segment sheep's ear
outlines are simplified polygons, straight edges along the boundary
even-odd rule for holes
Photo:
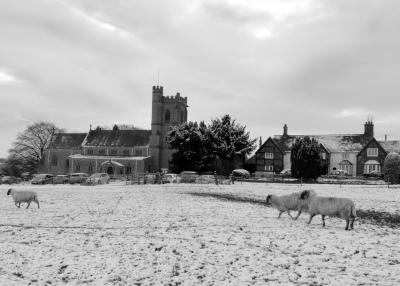
[[[10,195],[10,193],[12,189],[10,189],[12,188],[8,189],[7,194],[8,195]]]

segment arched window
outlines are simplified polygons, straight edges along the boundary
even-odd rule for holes
[[[58,160],[57,155],[53,154],[55,155],[52,155],[51,160],[51,165],[53,166],[57,166],[58,162]]]
[[[165,113],[165,122],[168,123],[170,122],[171,116],[170,111],[167,109]]]
[[[93,166],[91,162],[88,167],[88,173],[91,174],[93,173]]]
[[[342,160],[339,164],[339,169],[349,175],[352,175],[353,173],[353,165],[350,161],[346,160]]]

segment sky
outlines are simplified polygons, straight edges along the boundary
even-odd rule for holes
[[[346,134],[363,133],[363,125],[369,116],[373,118],[376,139],[400,139],[399,73],[400,69],[400,0],[219,0],[159,0],[134,1],[124,0],[42,0],[30,1],[0,0],[0,157],[5,157],[17,135],[33,122],[48,121],[70,132],[87,132],[90,125],[111,126],[115,124],[128,124],[145,129],[151,129],[151,93],[153,85],[163,85],[165,95],[173,95],[179,92],[188,99],[188,120],[209,122],[214,118],[229,114],[248,129],[252,138],[261,137],[265,140],[270,136],[281,134],[283,125],[288,124],[288,134]]]

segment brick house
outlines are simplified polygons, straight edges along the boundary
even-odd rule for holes
[[[374,171],[382,171],[383,163],[386,156],[389,152],[400,152],[400,141],[377,141],[374,137],[374,126],[372,121],[367,121],[364,125],[364,133],[358,134],[339,134],[317,135],[289,135],[286,123],[283,128],[283,134],[270,137],[259,147],[255,154],[255,172],[265,172],[278,173],[285,169],[291,169],[291,150],[296,138],[303,138],[307,136],[316,140],[320,143],[321,155],[324,173],[328,174],[334,170],[342,170],[353,177]]]

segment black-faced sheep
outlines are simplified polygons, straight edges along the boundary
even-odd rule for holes
[[[13,198],[15,204],[19,209],[22,202],[23,204],[24,202],[28,204],[26,208],[29,208],[31,202],[33,201],[37,204],[38,208],[40,208],[39,205],[38,197],[36,193],[37,192],[29,191],[18,191],[11,189],[9,189],[7,193],[7,195],[11,195]]]
[[[345,230],[353,229],[353,226],[356,215],[356,211],[354,202],[347,198],[323,197],[318,196],[314,193],[310,193],[309,191],[303,191],[301,194],[301,199],[308,202],[308,210],[310,214],[310,218],[307,224],[310,224],[312,219],[315,215],[321,214],[322,218],[323,225],[325,228],[325,216],[331,216],[338,217],[342,218],[346,220],[346,225]]]
[[[282,214],[283,212],[287,212],[290,217],[294,220],[295,220],[300,216],[303,211],[308,211],[308,205],[307,201],[303,200],[300,199],[300,193],[298,192],[299,193],[294,193],[287,195],[280,196],[272,195],[268,195],[266,199],[266,203],[276,209],[280,212],[278,216],[279,219]],[[297,216],[296,217],[292,217],[290,213],[291,210],[297,210],[298,212]],[[310,192],[314,193],[311,189]]]

